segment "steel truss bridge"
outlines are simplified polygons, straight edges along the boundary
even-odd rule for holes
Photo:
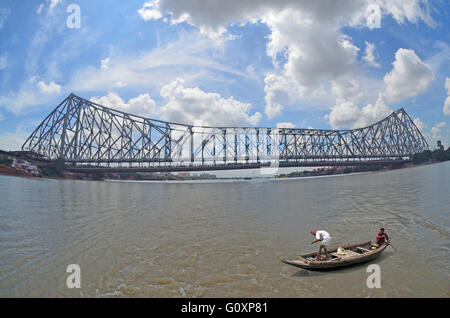
[[[109,108],[71,94],[54,109],[34,131],[22,146],[22,151],[28,151],[43,159],[63,163],[65,168],[74,171],[92,172],[147,171],[189,171],[240,169],[268,167],[313,166],[343,166],[385,164],[409,161],[413,154],[428,149],[428,145],[420,132],[403,108],[396,111],[377,123],[363,128],[344,130],[254,127],[214,127],[189,125],[152,119]]]

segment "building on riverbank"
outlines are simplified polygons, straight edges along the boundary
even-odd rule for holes
[[[0,151],[0,173],[11,175],[31,176],[36,177],[40,177],[41,173],[37,165],[30,161],[17,157],[9,152]]]

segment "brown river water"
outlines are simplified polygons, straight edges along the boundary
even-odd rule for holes
[[[281,180],[259,180],[191,182],[134,182],[33,179],[0,176],[0,297],[450,297],[450,162],[425,166],[365,174]],[[314,239],[309,231],[314,228],[327,230],[332,236],[331,247],[373,239],[381,226],[386,229],[396,250],[389,247],[381,256],[370,263],[380,266],[381,288],[368,288],[366,281],[369,275],[366,264],[331,272],[310,272],[283,264],[280,260],[316,250],[318,245],[308,245]],[[81,288],[69,289],[66,284],[68,264],[78,264],[81,270]]]

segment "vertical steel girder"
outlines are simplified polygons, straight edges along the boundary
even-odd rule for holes
[[[396,111],[384,119],[368,127],[346,130],[332,130],[285,128],[241,127],[212,127],[185,125],[146,118],[105,107],[71,94],[49,114],[24,143],[21,149],[35,152],[49,159],[60,159],[67,163],[78,165],[120,166],[125,163],[129,166],[184,165],[233,164],[313,161],[354,160],[364,161],[410,157],[415,153],[428,149],[428,145],[420,132],[403,108]]]

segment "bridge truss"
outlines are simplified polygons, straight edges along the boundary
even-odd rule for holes
[[[305,165],[332,164],[341,165],[359,163],[370,163],[409,159],[415,153],[428,149],[428,145],[420,132],[403,108],[394,112],[384,119],[368,127],[346,130],[303,129],[299,128],[237,127],[212,127],[181,124],[152,119],[127,113],[100,105],[71,94],[47,116],[24,143],[22,150],[35,152],[47,159],[62,160],[67,165],[73,167],[112,168],[151,168],[164,167],[169,170],[181,167],[223,167],[227,169],[268,165]]]

